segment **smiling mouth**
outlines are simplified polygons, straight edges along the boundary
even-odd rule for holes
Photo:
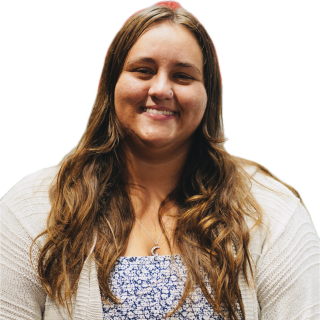
[[[151,114],[167,115],[174,115],[176,112],[164,110],[160,110],[149,108],[143,108],[143,111]]]
[[[150,108],[146,108],[142,107],[140,110],[143,115],[153,120],[158,121],[168,120],[176,118],[178,116],[178,112],[165,110],[158,110]]]

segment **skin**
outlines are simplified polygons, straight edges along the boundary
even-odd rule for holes
[[[187,28],[167,22],[162,22],[153,26],[140,37],[129,52],[115,89],[115,111],[126,133],[122,147],[125,153],[132,186],[129,191],[136,217],[148,231],[155,241],[159,238],[161,230],[158,220],[158,210],[161,202],[174,188],[179,178],[180,173],[189,151],[194,132],[200,123],[205,111],[207,100],[203,77],[203,55],[195,37]],[[129,238],[128,245],[123,256],[148,256],[155,245],[147,233],[139,224],[135,223]],[[174,220],[171,216],[175,216],[176,208],[170,202],[164,209],[163,223],[167,225],[166,229],[170,242],[172,231],[174,227]],[[170,254],[169,246],[163,236],[159,244],[160,248],[156,252],[160,255]],[[169,115],[150,114],[145,108],[174,113]]]

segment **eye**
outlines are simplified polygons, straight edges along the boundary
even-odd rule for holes
[[[143,68],[139,68],[141,69],[136,69],[135,72],[139,73],[144,75],[153,74],[153,72],[151,70]]]
[[[192,79],[192,78],[187,76],[183,74],[179,74],[176,76],[180,77],[184,77],[181,79],[186,80]]]
[[[152,73],[152,71],[145,69],[138,69],[134,71],[137,72],[141,74],[142,75],[147,75]],[[181,80],[192,80],[192,77],[190,77],[184,74],[178,74],[174,76],[177,77]]]

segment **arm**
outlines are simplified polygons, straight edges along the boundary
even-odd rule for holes
[[[307,212],[303,206],[299,203],[294,213],[279,236],[275,239],[271,241],[269,248],[264,248],[260,259],[257,264],[257,271],[255,276],[257,293],[261,311],[260,318],[263,320],[272,319],[283,320],[287,319],[289,320],[320,319],[320,242],[318,236]],[[272,228],[270,231],[272,240]]]
[[[1,285],[0,292],[0,319],[29,319],[31,320],[42,319],[46,299],[46,295],[36,272],[32,266],[29,255],[30,246],[32,242],[31,238],[14,215],[6,206],[3,202],[0,205],[1,218],[0,225],[0,281]],[[35,269],[37,266],[37,256],[39,252],[35,244],[32,256],[33,262]]]

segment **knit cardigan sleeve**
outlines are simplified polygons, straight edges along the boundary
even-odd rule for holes
[[[320,241],[313,224],[307,211],[300,201],[285,187],[273,179],[259,175],[255,177],[267,188],[260,185],[254,186],[253,193],[265,212],[265,223],[268,228],[262,231],[253,232],[250,250],[255,264],[254,273],[255,287],[253,291],[256,296],[258,304],[254,309],[258,311],[257,318],[263,320],[287,320],[320,319]]]
[[[29,255],[30,246],[32,242],[31,238],[10,210],[4,203],[1,203],[1,236],[0,271],[1,286],[0,291],[1,300],[0,315],[0,319],[29,319],[31,320],[42,319],[42,314],[44,311],[46,296],[40,281],[31,263]],[[37,266],[36,257],[38,253],[37,245],[35,246],[32,255],[32,261],[36,269]]]

